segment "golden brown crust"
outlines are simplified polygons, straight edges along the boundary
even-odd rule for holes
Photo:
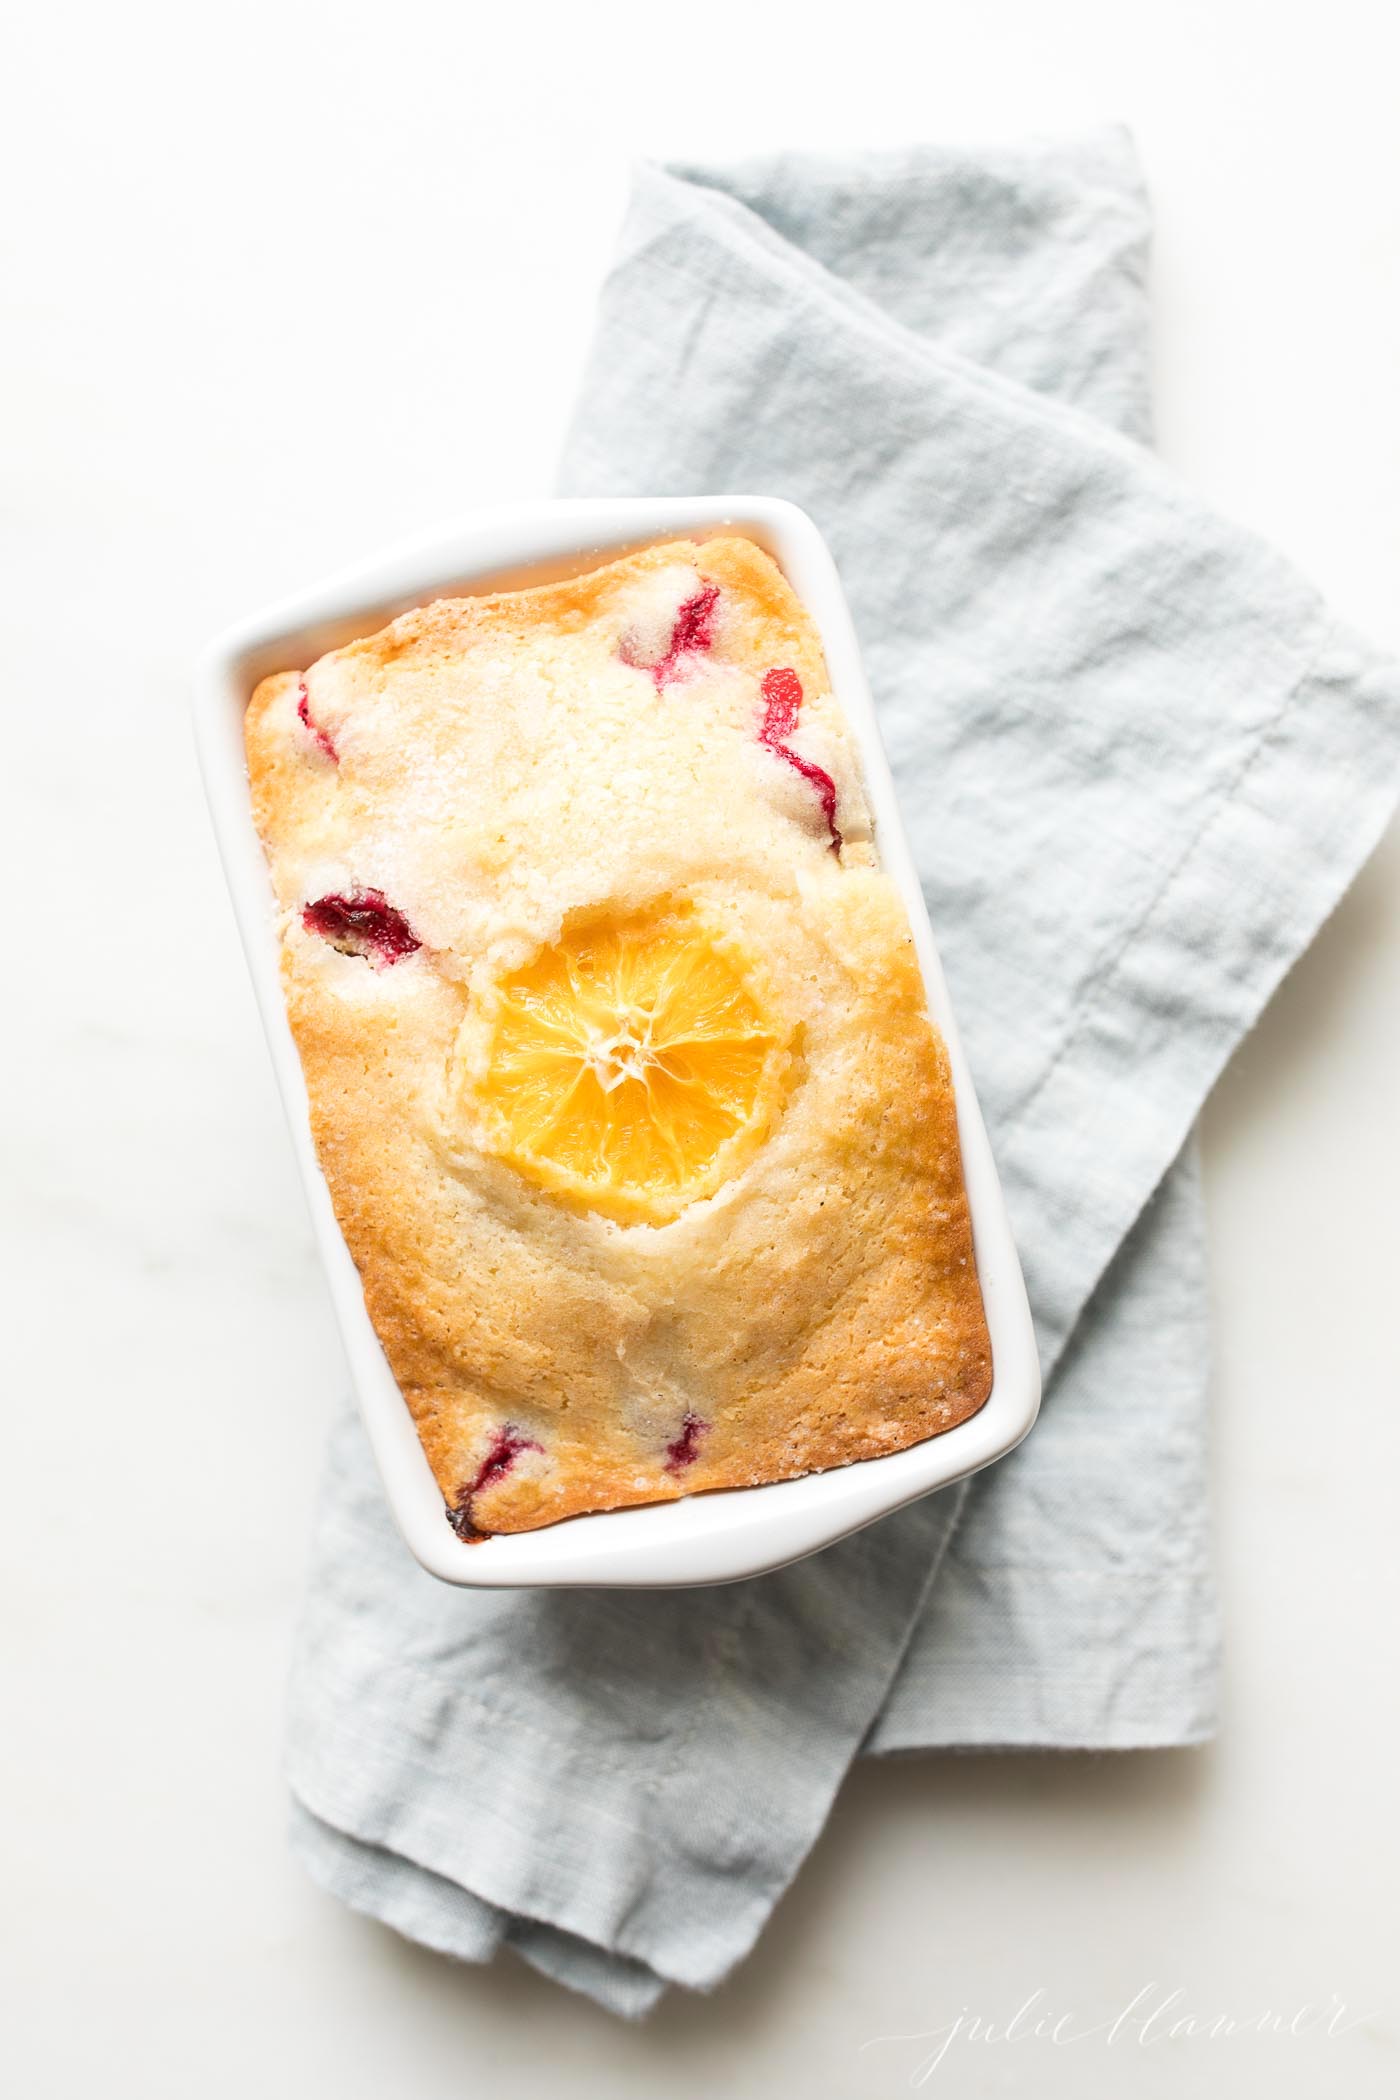
[[[476,1530],[520,1531],[580,1512],[789,1477],[903,1447],[967,1418],[991,1389],[990,1352],[973,1254],[946,1054],[930,1022],[904,911],[871,845],[858,768],[810,622],[774,564],[745,539],[660,546],[542,589],[424,606],[310,668],[263,682],[247,710],[253,804],[283,913],[283,977],[321,1161],[372,1317],[447,1502]],[[755,1159],[716,1195],[663,1226],[624,1227],[566,1206],[472,1144],[447,1079],[472,987],[554,938],[569,912],[680,894],[697,899],[764,957],[797,1051],[784,1110]],[[335,952],[301,923],[306,901],[355,886],[382,889],[424,944],[388,968]],[[801,677],[804,749],[837,780],[844,850],[836,857],[808,785],[758,743],[761,678],[777,663]],[[698,582],[721,592],[714,647],[663,690],[619,652],[619,636],[665,630],[675,603]]]

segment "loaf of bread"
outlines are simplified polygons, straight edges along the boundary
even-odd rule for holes
[[[318,1154],[372,1317],[460,1537],[525,1530],[573,1515],[781,1479],[886,1453],[951,1428],[983,1404],[992,1379],[947,1059],[931,1020],[903,902],[879,862],[854,739],[831,692],[815,627],[774,562],[748,539],[732,536],[656,545],[560,583],[430,604],[255,691],[245,725],[254,808],[276,892],[287,1008],[304,1069]]]

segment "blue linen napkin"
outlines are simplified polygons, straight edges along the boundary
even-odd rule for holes
[[[565,494],[774,492],[803,503],[829,536],[853,605],[906,819],[1013,1212],[1049,1382],[1041,1424],[1011,1459],[793,1568],[738,1586],[690,1593],[455,1593],[420,1573],[392,1530],[359,1428],[347,1414],[334,1434],[291,1693],[289,1760],[295,1848],[321,1884],[415,1939],[475,1962],[504,1947],[622,2014],[643,2013],[669,1983],[709,1988],[746,1952],[816,1836],[853,1755],[947,1745],[1133,1746],[1198,1742],[1215,1726],[1218,1626],[1206,1541],[1204,1254],[1192,1125],[1215,1075],[1371,850],[1400,788],[1400,678],[1269,549],[1196,502],[1149,454],[1146,273],[1149,216],[1130,141],[1109,131],[1069,145],[640,169],[561,477]]]

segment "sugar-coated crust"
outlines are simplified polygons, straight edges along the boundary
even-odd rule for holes
[[[877,863],[854,745],[830,690],[814,627],[774,563],[747,539],[669,543],[535,590],[438,602],[255,692],[246,716],[250,781],[281,914],[286,1003],[305,1072],[317,1149],[374,1321],[447,1503],[475,1531],[521,1531],[577,1513],[793,1476],[904,1447],[975,1413],[991,1387],[990,1352],[973,1254],[947,1057],[930,1020],[902,902]],[[589,914],[636,912],[681,897],[754,956],[789,1047],[782,1107],[757,1152],[716,1193],[663,1224],[624,1225],[544,1191],[481,1143],[460,1085],[458,1045],[472,1000]],[[302,924],[307,901],[373,888],[393,903],[422,945],[383,968],[337,950]],[[810,778],[761,742],[763,676],[778,665],[796,672],[804,698],[791,746],[836,783],[839,855]],[[679,608],[716,587],[706,642],[657,679]]]

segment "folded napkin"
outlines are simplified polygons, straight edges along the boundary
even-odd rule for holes
[[[419,1572],[392,1529],[357,1425],[335,1429],[291,1691],[289,1761],[296,1849],[322,1885],[419,1941],[476,1962],[502,1946],[623,2014],[643,2012],[669,1983],[708,1988],[745,1953],[815,1838],[853,1755],[951,1745],[1140,1746],[1200,1741],[1214,1727],[1218,1628],[1206,1547],[1204,1258],[1192,1126],[1213,1078],[1375,843],[1400,784],[1400,679],[1268,548],[1197,503],[1148,453],[1146,204],[1129,141],[1114,131],[1068,146],[847,158],[782,157],[725,169],[641,169],[562,473],[566,493],[774,492],[803,503],[829,536],[851,600],[904,810],[1014,1217],[1049,1382],[1042,1420],[1024,1448],[969,1486],[944,1491],[795,1567],[738,1586],[677,1593],[456,1593]]]

